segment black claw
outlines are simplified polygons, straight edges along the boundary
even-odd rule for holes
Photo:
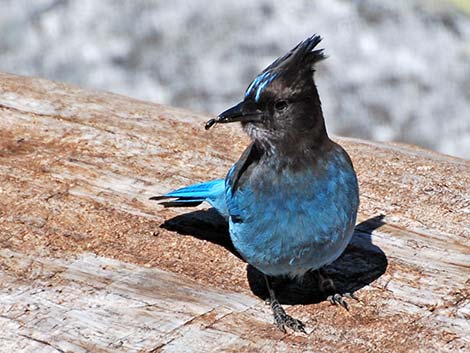
[[[281,319],[275,318],[275,324],[283,333],[287,333],[287,332],[283,323]]]
[[[341,297],[337,299],[338,303],[347,310],[349,311],[349,306],[347,302],[348,301],[345,301],[343,297]]]
[[[348,293],[342,294],[336,293],[336,294],[328,296],[327,299],[333,305],[339,305],[349,311],[349,305],[345,299],[346,298],[350,298],[359,301],[359,299],[353,294],[355,293]]]
[[[277,300],[271,302],[271,306],[274,314],[274,318],[275,324],[283,333],[286,333],[286,327],[291,329],[296,332],[301,332],[306,334],[305,328],[305,324],[299,320],[292,317],[286,313],[280,304]]]
[[[337,304],[334,299],[334,297],[335,296],[331,295],[327,297],[327,299],[332,305],[336,305]]]
[[[277,299],[276,300],[275,294],[271,287],[269,277],[265,275],[265,279],[266,283],[270,296],[269,300],[274,316],[274,322],[277,327],[284,333],[286,333],[286,327],[291,329],[296,332],[301,332],[306,334],[305,327],[304,323],[294,318],[287,314]]]
[[[344,292],[343,296],[346,297],[350,298],[359,302],[360,301],[358,297],[354,294],[354,292],[351,293],[349,292],[345,293]]]
[[[306,334],[305,325],[304,323],[297,319],[290,318],[294,320],[294,322],[292,326],[290,326],[290,328],[297,332],[301,332],[305,334]]]
[[[346,298],[350,298],[359,301],[359,300],[354,293],[346,292],[348,293],[336,293],[334,282],[328,277],[324,270],[320,269],[316,271],[317,273],[319,281],[320,290],[325,293],[334,293],[336,294],[330,295],[326,299],[333,305],[339,305],[349,311],[349,305],[345,299]]]

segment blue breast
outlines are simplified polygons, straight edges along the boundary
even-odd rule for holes
[[[233,193],[229,184],[226,188],[226,198],[230,216],[229,220],[230,234],[234,245],[246,261],[264,273],[270,275],[282,275],[299,276],[311,269],[317,269],[335,260],[343,252],[350,240],[354,228],[358,206],[358,188],[356,176],[347,156],[341,149],[329,156],[328,161],[318,161],[315,166],[309,169],[296,171],[287,168],[279,172],[267,165],[261,165],[252,172],[248,180]]]

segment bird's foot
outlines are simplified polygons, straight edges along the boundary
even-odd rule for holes
[[[324,293],[334,293],[327,296],[327,300],[334,305],[339,305],[349,311],[349,306],[347,300],[346,302],[345,298],[355,299],[353,300],[359,301],[358,297],[353,293],[337,293],[334,283],[332,279],[328,277],[327,273],[324,270],[320,269],[317,272],[319,283],[320,290]]]
[[[274,316],[275,325],[282,331],[286,334],[286,327],[291,329],[296,332],[306,333],[305,328],[305,324],[301,321],[292,317],[286,313],[279,302],[276,299],[271,301],[271,306]]]
[[[327,297],[327,299],[331,304],[335,305],[339,305],[349,311],[349,306],[346,300],[344,299],[346,298],[355,299],[353,300],[359,301],[358,297],[353,293],[345,293],[343,294],[337,293]]]

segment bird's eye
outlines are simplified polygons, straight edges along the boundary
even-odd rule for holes
[[[287,101],[283,100],[279,101],[277,101],[274,106],[274,108],[278,111],[282,111],[286,109],[288,105]]]

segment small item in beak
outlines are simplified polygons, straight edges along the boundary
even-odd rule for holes
[[[205,130],[209,130],[212,126],[216,124],[218,119],[211,119],[207,121],[205,125]]]

